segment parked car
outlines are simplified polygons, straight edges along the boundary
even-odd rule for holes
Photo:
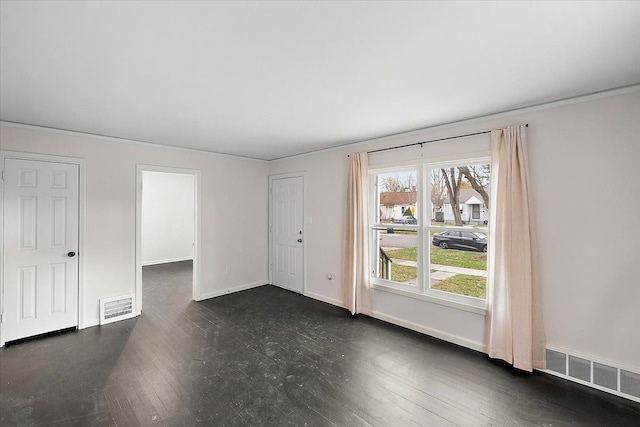
[[[417,224],[417,220],[415,217],[411,216],[403,216],[400,218],[394,218],[393,221],[396,224]]]
[[[445,249],[451,248],[462,249],[468,249],[486,252],[487,250],[487,239],[485,234],[479,232],[469,231],[458,231],[448,230],[433,235],[432,242],[433,245]]]

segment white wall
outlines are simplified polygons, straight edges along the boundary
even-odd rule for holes
[[[640,283],[637,272],[640,250],[640,142],[640,91],[455,125],[424,132],[397,136],[338,150],[326,151],[270,163],[120,142],[116,140],[1,124],[0,129],[0,149],[78,157],[86,159],[86,208],[84,262],[84,323],[97,324],[99,298],[133,292],[135,277],[135,180],[137,163],[202,170],[202,292],[211,296],[243,287],[267,282],[268,175],[306,171],[305,213],[314,223],[306,222],[306,295],[341,305],[344,236],[346,153],[508,126],[517,123],[529,123],[529,152],[539,244],[539,278],[541,282],[545,325],[548,344],[640,369]],[[484,316],[382,291],[373,291],[373,307],[378,316],[472,347],[481,346],[484,339]],[[435,156],[470,148],[465,139],[432,144],[424,155]],[[230,209],[235,206],[246,206],[249,200],[251,209]],[[328,272],[334,273],[334,282],[325,279]],[[225,267],[231,268],[231,275],[225,275]]]
[[[531,174],[539,248],[538,276],[542,287],[543,311],[548,344],[639,369],[640,365],[640,284],[637,272],[640,255],[640,91],[527,111],[383,139],[345,148],[270,162],[270,175],[305,170],[307,179],[305,212],[314,222],[306,225],[306,288],[309,296],[341,305],[342,295],[345,188],[348,153],[503,127],[513,124],[529,123],[528,133]],[[373,290],[373,306],[376,316],[474,348],[481,348],[484,341],[484,316],[387,292]],[[464,150],[478,151],[481,147],[461,139],[423,146],[422,150],[415,149],[415,156],[439,156]],[[326,280],[327,271],[336,274],[333,283]]]
[[[141,256],[143,265],[148,265],[193,259],[194,227],[194,176],[186,174],[143,171],[141,243]]]
[[[98,303],[100,298],[134,292],[135,281],[136,164],[141,164],[201,170],[201,228],[201,290],[205,297],[222,294],[234,289],[268,283],[267,225],[268,221],[268,163],[240,158],[124,142],[113,139],[2,124],[0,128],[0,149],[85,158],[86,170],[84,252],[80,254],[84,268],[83,282],[84,286],[83,310],[80,314],[86,325],[98,324]],[[225,274],[226,267],[230,267],[230,275]],[[240,205],[244,209],[229,209]]]

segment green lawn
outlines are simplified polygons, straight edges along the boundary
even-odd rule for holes
[[[481,276],[464,275],[460,274],[444,280],[433,286],[432,289],[440,290],[458,294],[481,298],[485,298],[486,294],[486,278]],[[405,283],[417,277],[417,269],[414,267],[392,264],[391,269],[391,280],[396,282]]]
[[[466,275],[459,274],[444,280],[437,284],[432,286],[432,289],[440,290],[458,294],[481,298],[486,298],[486,277]]]
[[[417,277],[417,267],[405,266],[392,263],[391,268],[391,280],[394,281],[403,283],[408,281]]]
[[[451,249],[441,249],[437,247],[431,247],[431,263],[452,266],[476,269],[482,270],[486,270],[486,253],[471,251],[466,251]],[[390,258],[417,261],[417,247],[412,247],[385,251]]]
[[[482,270],[486,270],[486,253],[451,249],[443,249],[436,247],[431,247],[431,263]],[[481,276],[476,276],[460,274],[442,281],[432,287],[435,289],[481,298],[485,298],[486,288],[486,278]],[[417,268],[409,266],[398,265],[397,263],[391,263],[391,280],[398,282],[405,283],[417,277]],[[416,261],[417,259],[417,247],[411,247],[386,251],[389,258]]]
[[[443,249],[436,247],[431,247],[431,263],[451,266],[468,268],[482,270],[486,270],[487,266],[487,257],[486,253],[471,251],[467,251],[451,249]]]
[[[417,247],[411,247],[409,248],[405,248],[385,251],[390,258],[417,261]]]

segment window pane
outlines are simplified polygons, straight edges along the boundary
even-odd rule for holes
[[[432,231],[430,253],[430,285],[432,289],[480,298],[486,298],[486,276],[487,260],[486,247],[487,243],[486,235],[476,232],[448,232],[438,233]]]
[[[434,168],[429,171],[431,190],[430,204],[432,211],[433,225],[465,227],[476,228],[468,231],[450,230],[451,231],[431,230],[430,261],[429,271],[431,289],[486,299],[486,270],[487,226],[489,217],[490,171],[489,164],[462,164],[443,168]]]
[[[480,205],[478,204],[473,204],[472,207],[472,219],[480,219]]]
[[[377,272],[376,277],[401,283],[413,285],[417,285],[417,264],[418,254],[417,231],[411,231],[390,228],[375,230],[374,235],[377,245]]]
[[[417,224],[418,213],[417,210],[417,170],[411,170],[409,171],[397,172],[380,174],[376,176],[377,181],[377,190],[378,210],[377,214],[378,222],[383,223],[408,224]]]
[[[482,226],[487,224],[489,216],[490,169],[489,164],[463,165],[431,169],[429,175],[431,190],[430,203],[434,225],[453,225],[457,226],[468,225]]]

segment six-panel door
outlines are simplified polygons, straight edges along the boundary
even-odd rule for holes
[[[273,179],[271,193],[271,268],[273,284],[298,292],[303,293],[303,177],[297,177],[291,178]]]
[[[78,165],[40,161],[5,159],[4,186],[4,311],[2,327],[2,338],[5,342],[66,328],[78,326],[78,211],[79,169]]]

